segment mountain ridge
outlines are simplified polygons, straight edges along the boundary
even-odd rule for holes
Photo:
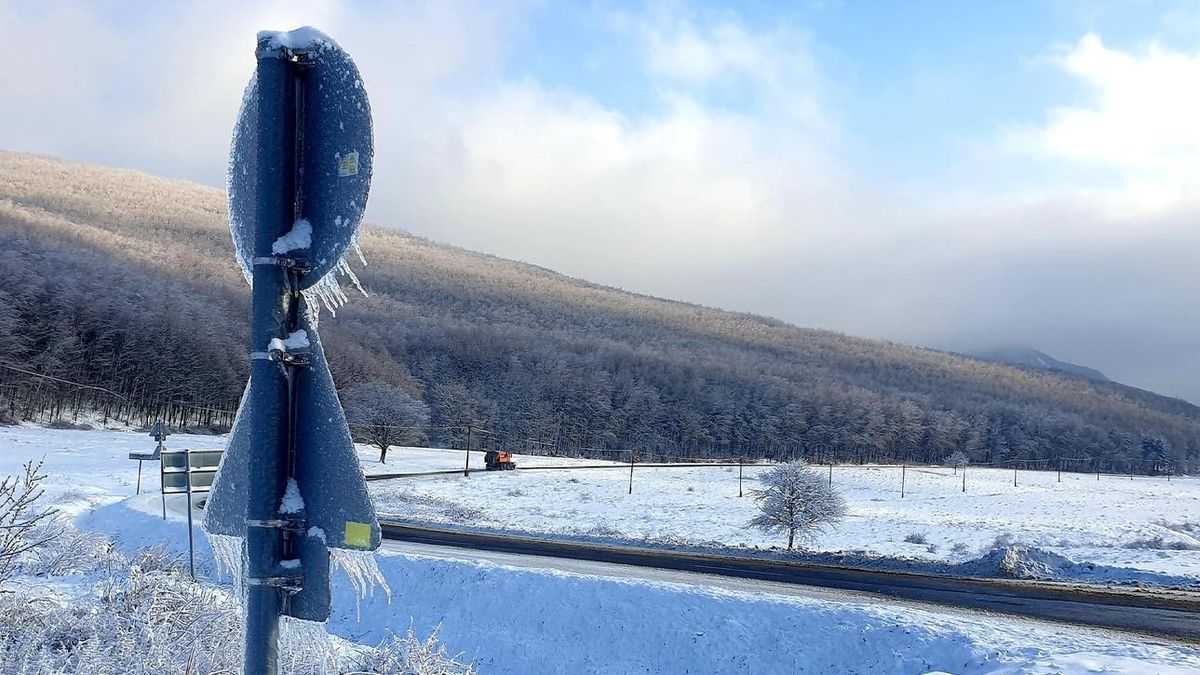
[[[510,444],[551,443],[560,448],[643,448],[644,452],[698,456],[747,454],[941,460],[951,449],[965,448],[981,461],[1092,455],[1103,462],[1136,456],[1142,436],[1161,436],[1179,461],[1193,461],[1200,443],[1200,407],[1154,394],[1134,395],[1115,385],[994,364],[944,352],[791,325],[776,319],[627,292],[531,265],[367,225],[360,238],[370,265],[357,271],[369,293],[321,322],[336,381],[343,387],[375,379],[406,388],[429,404],[435,427],[487,424]],[[0,303],[17,322],[0,332],[14,343],[0,358],[23,359],[41,371],[119,390],[143,407],[170,401],[228,409],[236,404],[245,375],[246,285],[234,261],[220,189],[44,157],[0,152],[0,230],[6,245]],[[460,442],[452,430],[430,430],[431,442]],[[31,384],[11,383],[30,409]],[[91,361],[75,362],[75,352],[86,353]]]
[[[1059,372],[1086,379],[1105,382],[1113,381],[1102,372],[1094,368],[1060,360],[1028,345],[999,345],[985,349],[964,351],[965,355],[977,359],[1021,367],[1025,367]]]

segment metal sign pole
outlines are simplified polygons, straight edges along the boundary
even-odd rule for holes
[[[162,515],[164,522],[166,519],[165,492],[163,489],[163,467],[161,459],[161,455],[165,449],[164,439],[166,435],[161,422],[156,423],[155,428],[152,434],[156,439],[157,444],[156,451],[160,458],[160,493],[162,493]]]
[[[165,504],[166,488],[166,468],[164,460],[160,459],[160,491],[162,506],[162,517],[165,522],[166,519],[166,508]]]
[[[336,288],[336,279],[328,279],[352,246],[367,199],[373,161],[373,138],[369,103],[354,61],[332,39],[309,26],[287,33],[260,32],[256,51],[257,65],[234,130],[228,187],[231,232],[237,258],[251,284],[250,381],[213,480],[203,522],[208,533],[243,539],[246,620],[245,675],[276,675],[278,664],[279,618],[283,616],[318,622],[329,620],[332,604],[329,577],[331,549],[364,554],[361,564],[370,564],[369,552],[379,548],[381,531],[316,328],[314,311],[300,294],[323,283]]]
[[[195,557],[193,525],[192,478],[191,472],[192,470],[190,449],[184,449],[187,508],[189,552],[189,567],[191,576],[194,582],[196,580],[195,567]]]
[[[285,269],[273,262],[273,243],[292,228],[296,205],[296,68],[283,52],[260,42],[257,52],[258,118],[258,159],[256,222],[253,270],[251,336],[251,385],[247,406],[253,411],[246,527],[246,633],[244,675],[275,675],[278,671],[278,630],[283,601],[282,589],[271,582],[279,577],[284,531],[278,526],[279,508],[286,485],[288,389],[284,371],[266,353],[271,340],[286,334],[288,297]]]

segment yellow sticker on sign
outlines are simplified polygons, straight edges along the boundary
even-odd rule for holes
[[[357,152],[353,152],[341,157],[338,161],[338,173],[339,177],[345,177],[357,175],[358,171],[358,164],[359,156]]]
[[[366,523],[350,522],[346,522],[344,540],[346,545],[352,547],[366,549],[371,547],[371,525]]]

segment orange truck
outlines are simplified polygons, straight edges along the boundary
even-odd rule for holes
[[[516,468],[516,464],[513,462],[511,452],[500,450],[490,450],[485,455],[485,459],[486,469],[490,471],[497,470],[511,470]]]

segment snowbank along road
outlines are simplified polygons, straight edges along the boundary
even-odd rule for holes
[[[1200,593],[1094,587],[1048,582],[961,578],[792,563],[741,556],[723,556],[636,547],[560,541],[416,526],[392,522],[382,523],[385,539],[502,553],[592,561],[864,592],[921,602],[1163,636],[1200,643]]]

